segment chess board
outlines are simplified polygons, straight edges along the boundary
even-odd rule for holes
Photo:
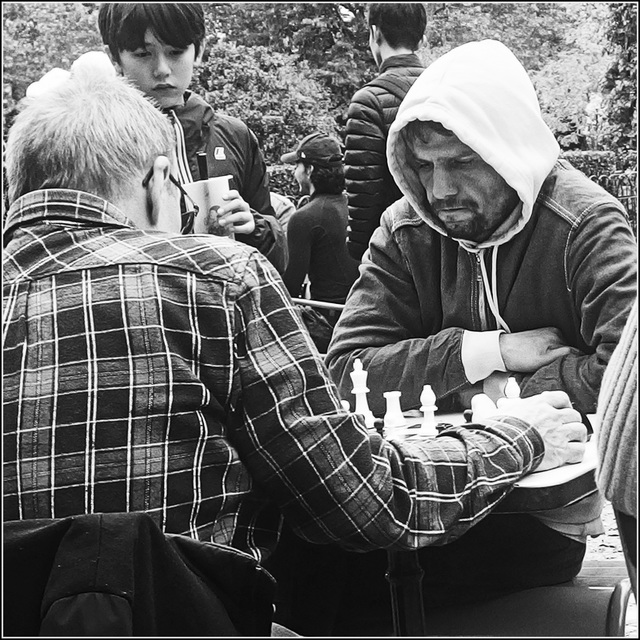
[[[513,490],[502,503],[504,510],[533,511],[568,505],[596,491],[595,474],[597,459],[596,433],[599,425],[595,414],[589,414],[587,418],[591,425],[593,432],[585,448],[585,454],[581,463],[567,464],[547,471],[533,471],[516,482]],[[384,420],[383,436],[388,440],[397,439],[409,440],[413,438],[434,438],[447,427],[465,425],[467,421],[463,413],[437,413],[436,399],[429,385],[425,385],[421,399],[422,405],[420,410],[400,411],[400,392],[395,391],[384,393],[388,408]],[[366,385],[367,373],[363,368],[361,361],[357,358],[351,376],[354,384],[352,392],[356,399],[354,412],[367,416],[367,427],[373,428],[374,418],[369,409],[366,396],[369,391]],[[472,399],[473,415],[490,412],[496,408],[492,400],[480,393]],[[520,391],[514,379],[510,377],[505,392],[507,398],[518,398]]]

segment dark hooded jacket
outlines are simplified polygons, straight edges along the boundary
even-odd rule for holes
[[[217,112],[197,94],[188,92],[184,105],[173,109],[183,127],[190,171],[195,180],[200,179],[196,156],[198,152],[206,151],[207,156],[209,176],[232,175],[231,188],[237,190],[250,207],[254,215],[256,227],[252,234],[239,234],[236,239],[257,249],[270,260],[282,275],[286,267],[287,255],[286,237],[271,205],[266,166],[255,135],[240,119]]]

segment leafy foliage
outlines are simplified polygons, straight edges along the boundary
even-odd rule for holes
[[[563,149],[600,149],[602,115],[600,109],[601,98],[600,81],[612,59],[603,52],[604,25],[609,11],[605,3],[570,3],[564,8],[572,26],[565,35],[565,43],[562,50],[531,74],[533,82],[540,97],[541,108],[546,120]]]
[[[629,172],[634,171],[637,164],[637,156],[636,152],[631,152],[623,154],[609,150],[601,150],[597,151],[592,150],[588,151],[566,151],[562,153],[562,157],[568,160],[573,166],[577,168],[588,176],[596,176],[594,177],[606,176],[617,173]]]
[[[470,2],[456,3],[447,2],[443,3],[427,3],[427,36],[430,50],[428,61],[433,60],[452,48],[470,41],[486,39],[498,39],[512,50],[528,71],[536,71],[558,51],[562,49],[565,42],[569,18],[567,12],[567,3],[534,3]]]
[[[465,2],[461,3],[427,3],[427,47],[418,53],[427,64],[452,48],[469,41],[487,38],[498,39],[510,47],[530,73],[540,97],[543,115],[565,149],[587,148],[600,145],[606,141],[601,131],[603,117],[599,109],[600,83],[611,58],[603,54],[603,25],[606,21],[607,3],[517,3]],[[234,41],[250,46],[258,44],[273,50],[294,54],[309,65],[308,71],[330,91],[331,111],[342,134],[350,99],[356,89],[377,73],[368,49],[368,32],[366,22],[366,3],[231,3],[210,5],[209,16],[212,30]]]
[[[342,137],[349,103],[354,92],[378,73],[368,47],[367,3],[300,2],[256,3],[204,3],[208,37],[205,63],[196,72],[192,88],[211,101],[215,107],[243,119],[256,132],[270,165],[278,162],[279,156],[309,131],[319,129]],[[635,148],[636,124],[637,45],[636,40],[637,9],[635,3],[569,2],[427,2],[426,48],[418,52],[425,64],[466,41],[488,38],[498,39],[510,47],[530,73],[539,96],[544,117],[564,149],[603,149],[624,146]],[[3,3],[3,98],[5,131],[27,86],[55,66],[66,68],[83,52],[102,48],[97,26],[96,3]]]
[[[603,90],[605,94],[604,110],[606,115],[607,125],[606,135],[614,146],[637,149],[637,3],[610,3],[609,27],[607,31],[608,49],[614,57],[614,61],[606,72],[603,84]]]
[[[24,97],[28,86],[54,67],[69,69],[74,60],[82,53],[103,48],[97,27],[97,16],[94,12],[96,7],[95,3],[47,2],[15,3],[5,2],[2,7],[3,11],[3,132],[4,138],[16,114],[18,101]]]
[[[276,53],[261,45],[250,47],[213,44],[207,47],[208,53],[201,66],[194,75],[192,89],[200,94],[217,110],[242,119],[256,134],[268,163],[278,163],[280,155],[294,147],[301,138],[315,130],[337,136],[336,125],[329,112],[329,96],[327,90],[310,76],[306,63],[296,64],[295,57],[290,54]]]
[[[329,93],[330,104],[329,109],[339,128],[344,127],[348,105],[352,95],[366,81],[372,78],[377,72],[368,48],[368,30],[366,24],[366,3],[299,3],[211,3],[205,7],[208,23],[208,32],[224,37],[225,41],[248,47],[259,46],[265,47],[271,51],[293,55],[295,60],[306,64],[308,75],[323,85]]]
[[[297,182],[294,177],[292,165],[271,165],[268,169],[270,190],[277,192],[288,197],[295,202],[300,198],[299,187]]]
[[[47,71],[54,67],[68,69],[74,60],[84,52],[103,49],[97,26],[96,3],[58,2],[53,3],[45,2],[15,3],[3,3],[3,83],[10,87],[5,92],[14,102],[24,97],[28,85],[37,80]]]

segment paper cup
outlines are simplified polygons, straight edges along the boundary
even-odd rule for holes
[[[190,183],[186,183],[182,185],[191,198],[195,201],[199,208],[199,212],[194,221],[194,233],[206,233],[221,236],[234,237],[233,225],[221,226],[218,221],[218,209],[226,203],[222,198],[230,189],[229,182],[232,176],[226,175],[211,178]]]

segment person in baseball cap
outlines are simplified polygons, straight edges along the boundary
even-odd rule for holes
[[[331,167],[341,164],[343,160],[343,156],[341,146],[338,140],[331,136],[318,132],[314,132],[303,139],[295,150],[281,155],[281,162],[289,164],[295,164],[300,162],[326,167]]]
[[[346,244],[348,210],[345,188],[344,163],[340,142],[334,137],[317,131],[303,138],[295,150],[281,156],[281,162],[293,165],[293,176],[298,186],[300,196],[296,210],[291,216],[287,225],[288,256],[289,260],[282,280],[293,298],[303,298],[308,294],[315,301],[343,304],[350,289],[358,275],[358,263],[348,255]],[[326,352],[339,313],[335,310],[303,308],[302,315],[312,338],[321,354]]]

